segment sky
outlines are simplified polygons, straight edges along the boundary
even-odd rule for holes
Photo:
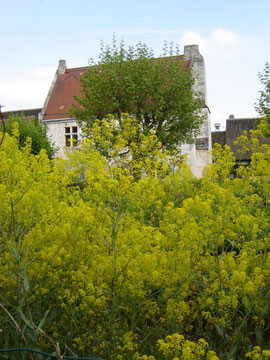
[[[204,57],[206,68],[208,103],[211,113],[212,124],[221,123],[222,128],[231,113],[237,118],[258,116],[253,106],[259,97],[259,91],[263,89],[258,78],[258,73],[263,71],[266,61],[270,62],[270,20],[270,0],[184,0],[138,0],[134,1],[118,0],[0,0],[0,104],[5,106],[2,111],[16,110],[42,107],[44,103],[60,59],[65,59],[68,68],[88,65],[89,58],[98,59],[101,39],[106,44],[111,44],[113,33],[119,41],[123,39],[128,46],[142,41],[153,49],[155,56],[159,56],[162,52],[164,41],[178,43],[182,53],[186,44],[198,44],[200,52]]]

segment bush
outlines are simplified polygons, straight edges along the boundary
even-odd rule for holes
[[[24,146],[27,139],[29,136],[31,139],[31,152],[34,154],[38,154],[41,149],[45,149],[47,153],[49,158],[52,159],[56,151],[51,141],[46,136],[47,131],[46,126],[43,122],[39,122],[32,118],[27,119],[22,115],[11,115],[9,119],[5,122],[6,132],[11,135],[13,134],[14,122],[18,123],[19,135],[19,148],[22,148]]]

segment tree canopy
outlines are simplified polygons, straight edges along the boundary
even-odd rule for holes
[[[127,48],[122,41],[118,47],[114,38],[112,46],[101,46],[98,64],[92,64],[81,79],[81,97],[76,97],[79,107],[73,106],[71,112],[81,126],[91,127],[96,118],[103,119],[109,114],[115,115],[121,124],[122,113],[127,113],[135,117],[142,126],[142,130],[146,133],[152,130],[153,132],[166,148],[172,148],[185,142],[192,142],[199,130],[202,120],[200,100],[198,95],[193,88],[195,75],[190,67],[185,66],[184,59],[171,49],[164,54],[171,55],[155,58],[151,49],[142,43]]]
[[[260,91],[260,98],[257,104],[256,105],[256,110],[262,115],[268,116],[267,117],[267,118],[270,123],[270,65],[267,61],[265,65],[264,71],[263,73],[259,73],[259,78],[261,82],[264,86],[264,90]]]
[[[14,124],[17,123],[18,129],[18,133],[19,147],[22,148],[26,144],[27,138],[31,138],[31,150],[32,154],[38,154],[41,149],[45,149],[50,159],[52,158],[56,151],[53,145],[46,135],[47,131],[45,124],[42,122],[38,122],[33,118],[27,119],[22,115],[11,115],[9,119],[5,123],[6,132],[11,135],[15,134],[14,133]]]

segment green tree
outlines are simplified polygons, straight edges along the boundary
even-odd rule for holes
[[[32,143],[31,152],[38,155],[41,149],[45,149],[50,159],[54,156],[56,150],[51,142],[46,135],[47,130],[45,124],[41,122],[37,122],[34,118],[27,119],[22,115],[11,115],[9,119],[5,123],[6,132],[11,135],[13,134],[14,124],[15,122],[18,123],[19,135],[19,146],[20,148],[24,146],[27,139],[29,136],[31,139],[31,145]]]
[[[101,119],[110,114],[117,118],[121,125],[122,113],[128,113],[135,117],[142,126],[144,133],[152,131],[167,149],[171,149],[185,142],[192,142],[199,130],[202,120],[200,100],[198,94],[193,89],[195,75],[191,68],[186,67],[182,58],[171,48],[164,53],[171,56],[154,58],[152,50],[144,44],[139,43],[135,46],[126,47],[123,41],[117,46],[114,38],[112,47],[101,45],[99,62],[90,66],[85,74],[81,79],[81,97],[76,97],[79,107],[73,106],[70,113],[75,117],[82,128],[86,127],[91,128],[96,118]]]
[[[256,105],[256,110],[262,115],[268,116],[267,117],[269,123],[270,121],[270,63],[266,62],[263,73],[259,73],[259,78],[261,82],[264,86],[264,90],[260,91],[260,98],[257,104]]]

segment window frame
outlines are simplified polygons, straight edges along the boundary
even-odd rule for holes
[[[73,147],[77,147],[78,145],[78,126],[76,125],[68,125],[70,126],[65,126],[65,132],[64,130],[65,138],[65,146],[68,147],[72,148]]]

